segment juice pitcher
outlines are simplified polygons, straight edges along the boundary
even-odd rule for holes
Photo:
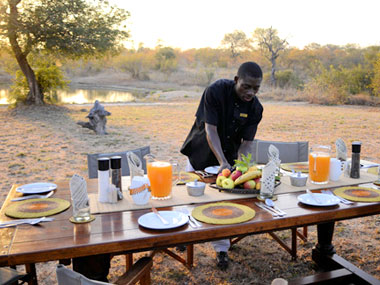
[[[179,176],[179,168],[178,163],[173,163],[172,159],[163,157],[161,158],[156,157],[151,154],[149,154],[143,157],[146,159],[147,173],[150,183],[152,199],[161,200],[167,199],[171,198],[172,192],[172,186],[175,185]]]
[[[324,184],[328,183],[329,178],[330,162],[330,157],[331,147],[323,145],[315,145],[311,147],[309,154],[309,178],[311,183],[318,184]]]

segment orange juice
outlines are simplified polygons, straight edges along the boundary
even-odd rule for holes
[[[330,155],[327,153],[310,153],[309,156],[309,176],[312,183],[321,184],[327,183],[329,178],[330,159]]]
[[[147,171],[148,177],[150,181],[152,196],[153,199],[167,199],[171,197],[172,183],[172,165],[168,162],[158,161],[155,161],[147,163]]]

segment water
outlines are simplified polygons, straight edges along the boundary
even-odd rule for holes
[[[123,91],[119,91],[100,89],[93,90],[83,89],[70,89],[68,90],[64,90],[58,91],[58,98],[59,102],[66,104],[84,104],[89,103],[91,104],[98,100],[101,102],[113,103],[116,102],[130,102],[135,100],[136,98],[144,96],[144,94],[132,94],[131,92]],[[0,89],[0,104],[9,104],[8,97],[9,89]]]

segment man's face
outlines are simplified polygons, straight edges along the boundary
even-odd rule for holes
[[[236,92],[239,98],[243,101],[249,102],[250,101],[254,98],[259,89],[261,84],[262,78],[257,78],[248,76],[242,77],[238,77],[236,76],[234,80],[236,84],[235,87]]]

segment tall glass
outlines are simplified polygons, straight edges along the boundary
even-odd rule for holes
[[[311,147],[309,154],[309,178],[311,183],[318,184],[324,184],[328,183],[329,177],[330,166],[331,148],[330,146],[322,145],[315,145]]]
[[[147,173],[150,183],[152,199],[162,200],[171,198],[172,187],[176,182],[177,177],[179,177],[178,173],[178,164],[171,163],[169,159],[157,159],[152,156],[146,156],[147,162]],[[175,175],[172,174],[175,173]]]

